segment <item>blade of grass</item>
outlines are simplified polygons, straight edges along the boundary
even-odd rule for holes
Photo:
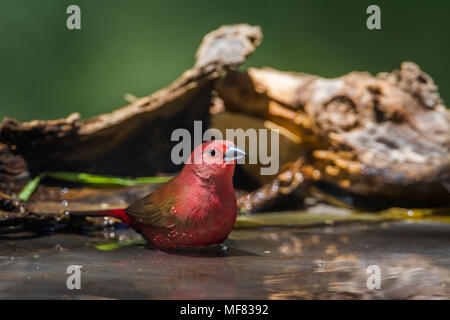
[[[109,185],[116,186],[132,186],[155,183],[163,183],[168,181],[173,177],[151,177],[129,178],[109,176],[103,176],[84,173],[62,172],[44,172],[29,182],[21,191],[18,196],[20,200],[27,201],[38,186],[41,180],[45,177],[52,177],[50,178],[71,182],[91,184]]]
[[[302,211],[296,211],[276,212],[260,214],[246,215],[238,215],[235,228],[254,228],[269,227],[298,226],[324,223],[326,224],[333,221],[359,221],[363,222],[380,221],[406,220],[425,221],[445,223],[450,223],[450,207],[414,209],[400,208],[394,207],[377,213],[360,211],[354,210],[350,213],[346,214],[336,214],[324,212],[320,214]]]
[[[145,245],[146,241],[143,239],[133,239],[128,241],[118,242],[120,241],[109,243],[96,245],[95,248],[102,251],[111,251],[125,246],[136,245]]]
[[[50,172],[45,175],[47,176],[56,179],[72,182],[77,182],[91,184],[102,184],[106,185],[127,186],[133,186],[142,184],[153,183],[162,183],[166,182],[173,177],[150,177],[132,178],[108,176],[103,176],[84,173],[58,172]]]
[[[40,175],[36,177],[29,182],[27,184],[21,191],[18,196],[19,199],[23,201],[27,201],[32,194],[35,190],[44,176],[44,174],[40,174]]]
[[[286,212],[277,212],[266,214],[257,214],[246,216],[239,215],[234,228],[249,228],[291,226],[295,226],[308,225],[320,223],[327,223],[333,221],[379,221],[384,219],[376,214],[360,213],[352,213],[343,215],[323,213],[321,214],[297,211],[288,211]]]

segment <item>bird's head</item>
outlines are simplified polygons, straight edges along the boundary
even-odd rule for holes
[[[237,159],[245,158],[246,154],[245,152],[235,146],[232,142],[225,140],[212,140],[204,143],[194,149],[188,160],[184,169],[182,170],[191,170],[198,176],[203,179],[207,179],[221,176],[225,177],[229,176],[232,177]]]

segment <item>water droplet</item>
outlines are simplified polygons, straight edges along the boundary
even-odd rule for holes
[[[300,173],[296,173],[295,178],[296,176],[297,181],[302,182],[303,180],[303,175]]]
[[[286,173],[285,171],[285,178],[288,182],[289,181],[291,180],[293,175],[291,171],[287,171]]]
[[[67,207],[68,205],[68,201],[67,200],[63,200],[62,203],[63,206]]]
[[[274,183],[271,188],[271,189],[273,192],[277,192],[279,188],[279,187],[278,183]]]

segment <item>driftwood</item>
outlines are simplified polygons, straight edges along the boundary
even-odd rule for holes
[[[27,170],[26,164],[23,158],[19,155],[14,155],[11,149],[8,145],[0,143],[0,189],[8,189],[8,185],[11,181],[13,177],[16,177],[23,173]]]
[[[222,26],[205,37],[198,51],[196,64],[171,85],[149,96],[135,100],[129,105],[113,112],[82,121],[77,113],[65,119],[21,123],[13,119],[5,118],[0,126],[0,188],[4,191],[17,191],[23,184],[11,183],[15,177],[23,177],[27,170],[33,176],[45,171],[69,171],[128,176],[147,176],[162,172],[174,172],[180,169],[170,161],[170,151],[175,143],[170,140],[172,131],[177,128],[192,130],[194,120],[202,120],[204,130],[210,125],[220,129],[257,127],[281,130],[280,151],[281,171],[273,176],[261,177],[257,166],[246,165],[242,167],[247,177],[256,181],[251,192],[240,197],[238,201],[242,211],[253,211],[282,195],[289,194],[310,182],[321,181],[338,187],[351,193],[373,199],[406,201],[411,205],[449,204],[450,196],[450,117],[431,78],[412,63],[404,63],[400,70],[374,76],[356,71],[333,80],[306,74],[283,72],[267,68],[259,69],[251,68],[243,72],[235,70],[260,43],[262,36],[259,28],[246,25]],[[47,192],[36,193],[28,204],[21,203],[9,192],[0,192],[0,227],[19,224],[25,219],[33,219],[37,221],[65,219],[65,211],[85,209],[85,202],[97,201],[97,197],[87,198],[79,197],[76,207],[66,208],[60,199],[49,198]],[[128,189],[114,191],[126,194]],[[96,204],[91,209],[98,209]]]
[[[327,79],[305,74],[282,72],[268,68],[260,69],[251,68],[245,72],[232,72],[216,83],[216,89],[229,113],[227,126],[239,127],[242,122],[236,121],[243,115],[273,123],[284,129],[281,133],[289,138],[292,150],[302,154],[305,160],[304,165],[309,171],[312,166],[316,171],[314,175],[308,174],[311,179],[325,181],[356,194],[383,200],[403,200],[413,204],[450,203],[450,115],[440,98],[433,80],[414,63],[404,62],[399,70],[388,73],[381,73],[375,77],[367,73],[356,72],[334,79]],[[252,202],[246,202],[244,197],[239,200],[248,208],[252,206]],[[213,125],[223,127],[221,120],[213,119]],[[261,189],[270,188],[270,184]]]

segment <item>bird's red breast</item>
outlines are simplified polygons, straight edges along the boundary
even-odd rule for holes
[[[141,232],[144,237],[153,245],[159,247],[187,247],[204,246],[222,242],[227,238],[235,223],[237,214],[237,207],[235,194],[232,183],[232,179],[237,158],[241,157],[245,154],[228,141],[217,140],[205,143],[194,150],[180,174],[163,185],[151,194],[131,204],[125,211],[130,220],[129,224]]]

